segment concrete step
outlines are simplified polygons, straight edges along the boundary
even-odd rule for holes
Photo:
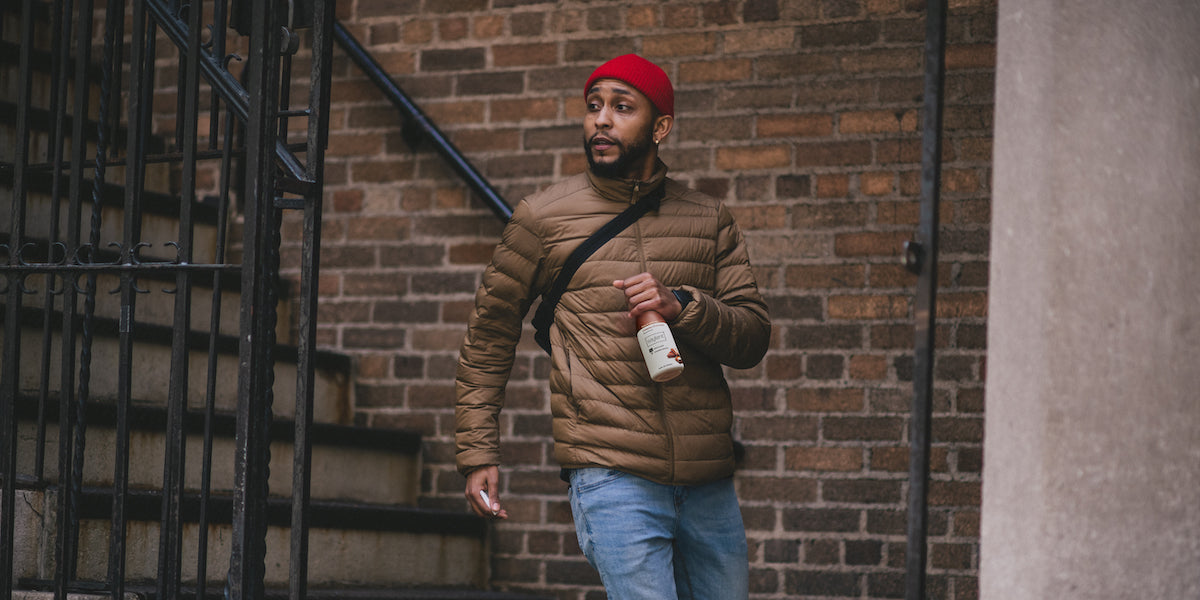
[[[309,584],[315,588],[442,588],[483,589],[487,579],[486,521],[468,513],[357,503],[313,501],[309,513],[310,531]],[[57,501],[55,488],[19,489],[17,501],[14,575],[22,581],[49,581],[54,573],[53,543]],[[161,494],[134,490],[127,498],[127,582],[148,584],[156,579]],[[90,488],[81,495],[78,580],[103,582],[106,578],[112,490]],[[290,500],[271,500],[267,513],[266,585],[285,588],[289,579]],[[207,575],[210,585],[222,586],[230,554],[232,498],[223,497],[211,499]],[[199,501],[195,496],[184,496],[183,582],[194,585],[196,579]]]
[[[409,431],[365,428],[314,422],[308,433],[311,450],[311,495],[313,499],[415,506],[420,486],[420,435]],[[130,435],[129,487],[137,489],[161,489],[167,440],[167,410],[156,406],[130,406],[128,412]],[[59,399],[50,397],[42,412],[47,431],[42,437],[45,464],[39,478],[35,463],[38,434],[38,399],[24,396],[17,403],[18,429],[17,476],[54,485],[58,483]],[[91,403],[86,408],[84,486],[112,486],[115,461],[117,408],[113,404]],[[234,490],[236,415],[218,412],[212,416],[212,468],[210,490],[218,494],[232,494]],[[270,493],[279,496],[291,495],[294,427],[292,420],[274,420],[271,437]],[[184,480],[185,491],[198,492],[201,488],[205,419],[203,413],[191,412],[183,420],[186,437]]]
[[[172,329],[164,326],[135,323],[133,330],[131,397],[136,404],[162,405],[169,396],[170,382]],[[351,388],[351,364],[349,356],[319,350],[314,357],[315,366],[313,420],[324,423],[348,423]],[[118,397],[120,364],[119,320],[96,318],[92,324],[93,339],[90,370],[89,397],[97,401],[111,401]],[[19,372],[19,389],[36,396],[42,387],[43,310],[39,307],[25,307],[21,312],[21,358]],[[216,409],[225,412],[236,411],[239,366],[237,337],[217,336],[216,377],[214,392]],[[298,353],[296,347],[280,345],[275,348],[274,386],[274,411],[278,418],[291,418],[295,411],[295,404]],[[202,410],[208,391],[209,335],[193,333],[188,338],[188,407],[192,410]],[[62,316],[56,311],[51,314],[50,364],[45,367],[51,373],[46,394],[57,395],[61,390],[61,330]],[[79,355],[83,333],[77,326],[74,374],[78,374],[82,365]],[[0,303],[0,316],[6,314],[7,307]],[[0,340],[8,333],[0,329]]]

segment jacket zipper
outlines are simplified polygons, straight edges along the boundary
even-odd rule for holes
[[[667,440],[667,456],[669,471],[668,481],[674,481],[675,475],[675,468],[673,435],[665,406],[662,384],[654,383],[655,393],[657,397],[658,408]],[[644,240],[641,228],[641,222],[637,220],[634,224],[638,253],[642,272],[648,271],[648,265],[644,250]],[[635,203],[639,200],[640,182],[635,182],[632,195],[632,202]]]

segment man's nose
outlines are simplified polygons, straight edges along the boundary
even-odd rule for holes
[[[599,128],[606,128],[611,126],[612,122],[610,109],[607,107],[601,107],[596,114],[595,121],[595,125]]]

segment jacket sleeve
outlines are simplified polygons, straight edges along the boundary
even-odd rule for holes
[[[535,224],[527,204],[523,200],[515,209],[489,264],[485,270],[475,298],[475,308],[469,318],[467,332],[461,348],[456,374],[456,461],[458,470],[464,474],[481,466],[500,464],[498,417],[504,401],[504,391],[512,368],[524,318],[535,296],[534,285],[542,262],[543,246],[538,235],[530,228]]]
[[[759,292],[749,261],[743,236],[732,215],[722,202],[719,206],[714,290],[712,296],[693,286],[683,286],[694,298],[672,324],[672,330],[678,338],[722,364],[735,368],[750,368],[762,360],[769,346],[771,328],[766,304]]]

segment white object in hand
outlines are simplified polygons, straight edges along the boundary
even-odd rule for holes
[[[494,515],[498,514],[496,510],[492,510],[492,504],[490,498],[485,490],[480,490],[480,496],[484,503],[492,513]]]

